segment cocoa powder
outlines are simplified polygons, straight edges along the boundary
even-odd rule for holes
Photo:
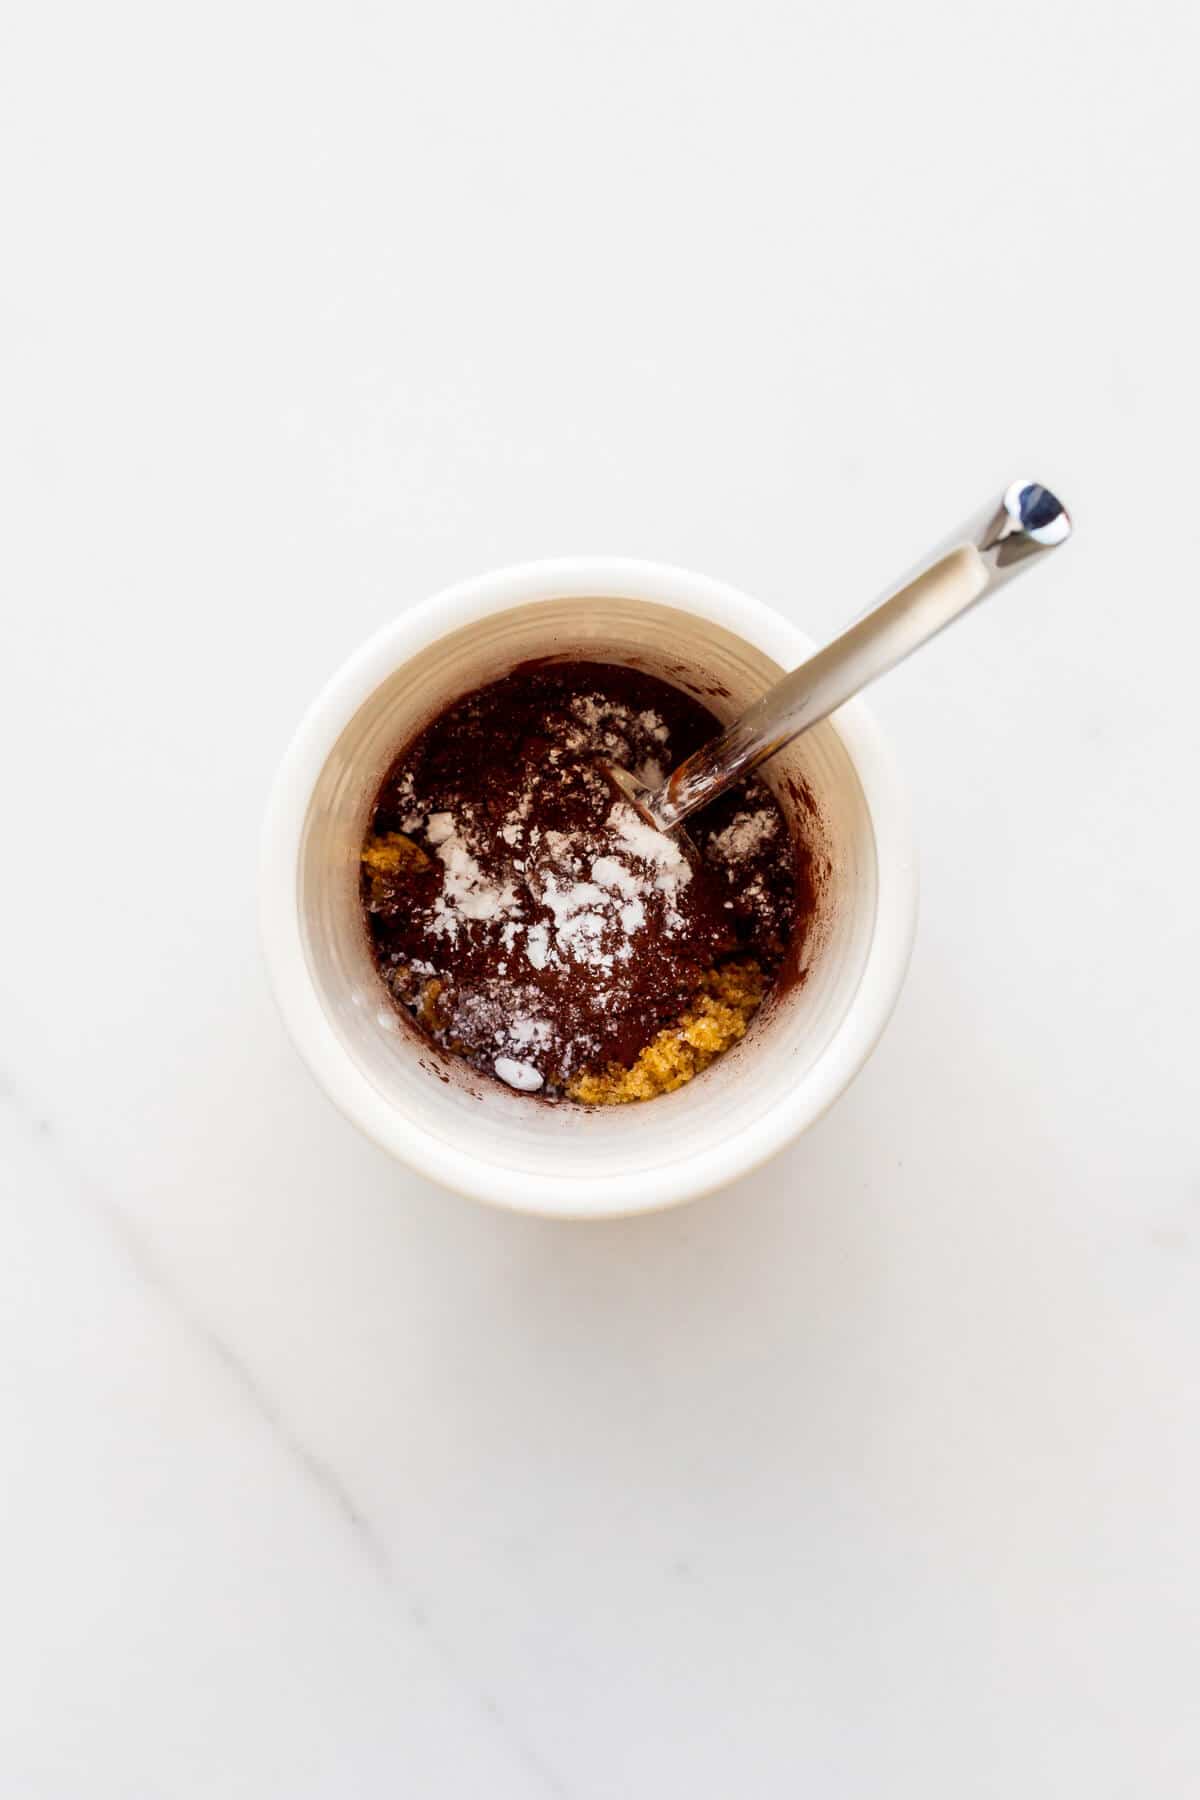
[[[697,1005],[727,962],[753,971],[751,1009],[804,935],[813,907],[811,856],[764,784],[752,777],[687,824],[697,857],[676,837],[655,832],[614,792],[603,771],[606,760],[629,769],[652,785],[720,728],[703,703],[647,674],[615,665],[576,662],[531,665],[464,697],[441,714],[398,756],[381,785],[363,851],[362,898],[376,964],[394,1002],[434,1039],[511,1087],[553,1099],[572,1092],[600,1095],[599,1074],[628,1069]],[[641,1097],[642,1085],[625,1083],[613,1098]]]

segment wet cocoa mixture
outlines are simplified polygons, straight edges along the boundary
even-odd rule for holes
[[[376,964],[392,998],[436,1042],[515,1090],[595,1105],[653,1097],[683,1084],[738,1038],[805,930],[813,907],[810,852],[792,835],[766,785],[751,778],[688,823],[700,860],[693,865],[675,836],[656,832],[614,792],[600,765],[614,761],[653,785],[720,727],[706,707],[654,677],[613,665],[576,662],[526,667],[465,697],[437,717],[396,760],[381,785],[362,852],[361,893]]]

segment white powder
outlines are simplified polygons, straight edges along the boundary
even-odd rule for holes
[[[638,879],[627,866],[611,855],[595,859],[591,866],[591,879],[602,887],[615,889],[631,900],[640,892]]]
[[[424,813],[416,807],[413,776],[410,770],[404,774],[396,790],[395,801],[402,809],[400,828],[404,833],[411,834],[420,829],[425,817]]]
[[[636,898],[631,900],[620,909],[620,919],[623,930],[630,936],[645,924],[645,913],[644,906],[641,900]]]
[[[604,719],[612,717],[617,709],[614,703],[607,701],[599,694],[573,696],[570,701],[570,711],[591,730],[596,730]]]
[[[627,802],[619,802],[612,808],[609,823],[616,833],[620,844],[630,854],[656,869],[655,885],[664,893],[671,894],[691,880],[692,869],[677,839],[648,824]]]
[[[606,918],[598,912],[587,911],[574,914],[558,927],[555,934],[558,947],[577,962],[596,968],[612,969],[613,953],[605,950]]]
[[[658,892],[669,902],[664,923],[669,932],[681,928],[682,918],[673,902],[679,890],[691,877],[692,870],[678,841],[646,824],[632,807],[620,802],[611,808],[607,826],[614,838],[613,847],[590,859],[590,879],[580,878],[580,847],[570,834],[552,830],[545,833],[542,864],[530,885],[531,897],[551,913],[553,925],[529,928],[525,951],[533,967],[543,969],[555,951],[562,962],[582,964],[602,974],[612,972],[616,963],[628,963],[632,954],[629,940],[647,925],[647,901]]]
[[[664,744],[669,736],[669,730],[661,716],[651,708],[635,713],[626,703],[606,699],[598,693],[588,695],[576,695],[570,701],[570,710],[592,733],[607,725],[609,729],[606,735],[629,731],[635,722],[650,736]]]
[[[623,763],[629,756],[629,742],[628,733],[634,721],[634,715],[624,703],[607,700],[599,694],[573,696],[569,704],[571,712],[580,720],[590,734],[593,746],[599,746]],[[579,742],[568,744],[568,748],[582,748],[587,739],[583,734],[579,734]]]
[[[431,814],[427,831],[427,841],[434,845],[445,872],[442,893],[434,903],[431,928],[436,935],[448,935],[456,942],[461,921],[502,919],[516,903],[516,891],[509,882],[499,886],[489,885],[476,861],[455,829],[453,818],[449,813]]]
[[[555,944],[560,953],[575,961],[595,967],[612,968],[612,956],[605,944],[606,929],[613,914],[613,898],[602,887],[590,882],[578,882],[562,888],[553,874],[546,874],[538,899],[553,913]],[[547,834],[549,838],[561,834]]]
[[[527,931],[525,947],[525,954],[530,964],[537,970],[543,970],[549,958],[549,932],[545,924],[538,923],[532,926]]]
[[[554,915],[556,926],[560,927],[582,909],[605,904],[606,896],[602,889],[593,883],[581,882],[561,890],[554,875],[547,875],[539,899]]]
[[[511,1024],[508,1035],[515,1044],[523,1046],[534,1044],[543,1047],[549,1043],[551,1032],[549,1021],[527,1018],[518,1018]]]
[[[494,1060],[493,1067],[498,1077],[513,1089],[526,1092],[538,1091],[543,1085],[543,1075],[531,1065],[501,1055]]]
[[[708,844],[709,854],[720,861],[729,862],[755,853],[778,833],[780,822],[779,814],[768,807],[752,813],[742,811],[720,832],[714,835]]]

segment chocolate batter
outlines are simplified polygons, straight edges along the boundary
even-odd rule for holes
[[[705,707],[654,677],[611,665],[579,662],[528,667],[469,695],[445,711],[398,757],[381,785],[362,855],[362,897],[377,967],[394,1000],[440,1043],[517,1090],[596,1103],[650,1097],[684,1082],[739,1036],[807,922],[813,906],[809,852],[791,836],[768,788],[751,778],[688,824],[700,857],[693,862],[678,837],[655,832],[614,792],[599,764],[616,761],[652,785],[720,727]]]

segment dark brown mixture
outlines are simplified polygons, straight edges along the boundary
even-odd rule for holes
[[[362,854],[362,897],[378,969],[394,1000],[435,1039],[479,1069],[519,1090],[601,1104],[648,1097],[679,1086],[741,1035],[813,908],[808,852],[792,838],[766,785],[752,778],[688,823],[700,860],[691,862],[676,837],[656,832],[613,789],[599,765],[615,761],[652,785],[720,727],[705,707],[656,678],[608,664],[568,663],[528,668],[470,694],[440,715],[393,764],[381,787]]]

